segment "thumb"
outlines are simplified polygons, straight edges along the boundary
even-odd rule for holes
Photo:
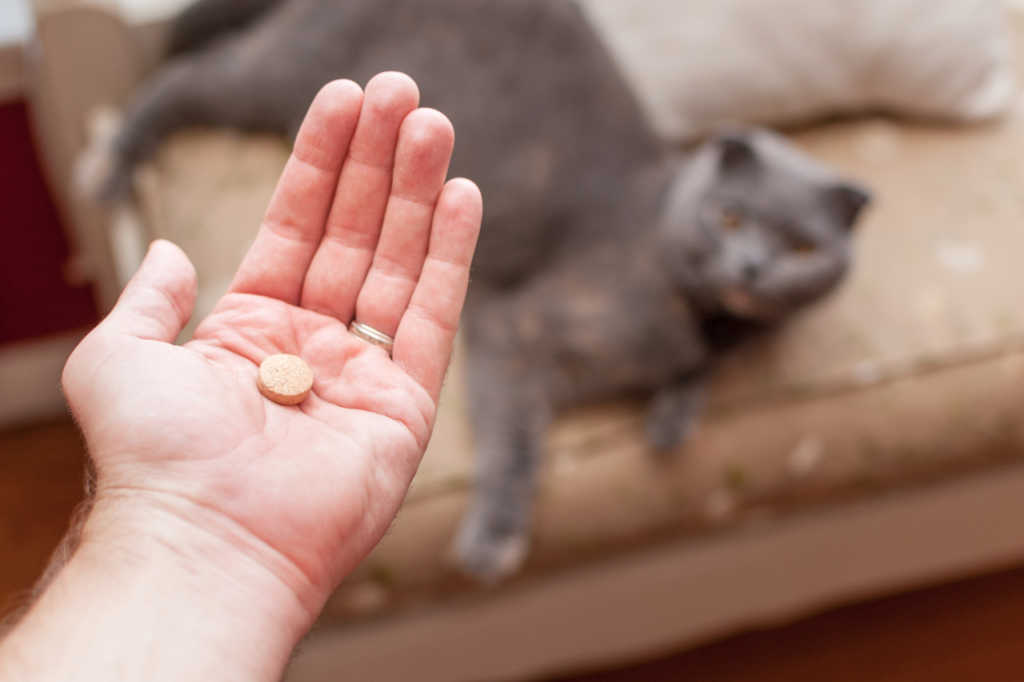
[[[150,246],[149,250],[138,271],[125,288],[113,310],[101,324],[104,331],[122,333],[144,339],[168,342],[173,342],[192,316],[197,290],[197,279],[195,269],[183,251],[177,246],[168,241],[156,240]]]

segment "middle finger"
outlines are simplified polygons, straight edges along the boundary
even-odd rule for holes
[[[390,336],[394,336],[414,291],[426,258],[435,206],[444,184],[454,143],[454,132],[451,124],[442,113],[429,109],[419,109],[406,117],[400,132],[391,192],[376,253],[357,300],[355,314],[356,318],[373,328]]]
[[[390,194],[398,135],[403,119],[418,106],[419,92],[413,80],[404,74],[390,72],[375,76],[366,86],[361,113],[338,183],[322,240],[306,274],[300,302],[302,307],[334,317],[347,324],[354,314],[356,298],[373,258]]]

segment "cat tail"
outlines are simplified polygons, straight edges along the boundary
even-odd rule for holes
[[[200,72],[204,71],[201,60],[184,59],[172,61],[152,77],[122,116],[114,112],[106,112],[90,133],[90,140],[85,150],[77,159],[73,178],[77,195],[99,204],[112,205],[130,199],[133,193],[133,182],[136,167],[153,156],[161,141],[174,132],[187,126],[219,121],[215,107],[217,87],[203,87]]]
[[[253,22],[284,0],[198,0],[176,16],[171,25],[168,43],[168,54],[173,55],[199,48],[224,33],[241,29]]]

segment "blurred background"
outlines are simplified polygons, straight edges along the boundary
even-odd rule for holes
[[[1018,89],[1024,20],[1017,4],[970,0],[859,0],[846,4],[804,0],[580,0],[586,14],[633,87],[652,125],[667,143],[685,147],[723,119],[775,126],[802,148],[871,187],[876,198],[858,233],[856,270],[840,291],[774,336],[729,355],[715,377],[708,414],[681,458],[669,464],[653,462],[643,442],[640,408],[630,403],[602,405],[565,415],[550,437],[532,557],[522,575],[496,589],[481,589],[453,576],[444,554],[471,484],[472,455],[457,361],[447,388],[434,438],[397,526],[336,593],[289,673],[289,679],[460,680],[900,680],[1021,679],[1024,675],[1024,272],[1024,104]],[[74,345],[108,309],[154,236],[179,242],[196,264],[201,279],[197,318],[219,297],[250,242],[289,149],[284,139],[193,129],[173,136],[137,176],[135,204],[104,211],[76,197],[70,186],[74,163],[161,59],[168,19],[186,4],[180,0],[0,0],[0,602],[6,611],[22,605],[83,495],[84,445],[59,393],[60,369]]]

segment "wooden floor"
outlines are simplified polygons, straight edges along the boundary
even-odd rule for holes
[[[0,605],[4,612],[16,605],[39,576],[51,553],[65,532],[72,513],[84,496],[84,467],[85,449],[77,428],[69,418],[35,427],[0,432]]]
[[[558,682],[661,682],[684,680],[707,682],[991,682],[1024,680],[1024,568],[837,609],[784,627],[737,636],[653,662],[623,670],[562,678]]]
[[[695,680],[701,682],[931,682],[1024,680],[1024,567],[839,609],[775,629],[745,634],[627,669],[560,678],[558,682],[611,682]],[[84,446],[71,420],[61,421],[0,433],[0,602],[8,608],[18,603],[44,566],[50,552],[62,536],[72,512],[81,499]]]

